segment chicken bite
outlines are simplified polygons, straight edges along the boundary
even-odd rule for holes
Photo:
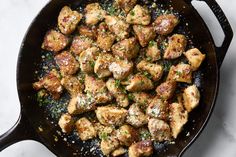
[[[37,82],[33,83],[33,87],[35,90],[39,90],[44,88],[45,89],[51,94],[54,99],[59,99],[60,95],[62,92],[63,88],[60,82],[60,76],[58,72],[54,69],[53,68],[50,72],[43,77]]]
[[[155,30],[158,34],[163,35],[167,35],[171,33],[177,25],[178,25],[179,21],[178,17],[172,14],[165,14],[167,15],[162,15],[157,17],[153,24]]]
[[[79,64],[70,52],[66,51],[63,51],[63,52],[55,56],[55,60],[57,65],[59,66],[61,74],[64,75],[70,75],[75,74],[78,70],[79,68]]]
[[[118,148],[112,152],[112,156],[115,157],[120,156],[126,153],[128,151],[122,147],[120,147]]]
[[[173,103],[171,104],[170,105],[169,110],[170,110],[169,114],[170,120],[170,127],[172,131],[172,136],[175,138],[177,138],[178,135],[181,131],[184,125],[187,123],[188,119],[188,112],[185,110],[184,109],[182,104],[178,103]]]
[[[124,59],[126,59],[130,60],[136,57],[139,51],[139,46],[136,39],[133,36],[132,38],[126,39],[123,40],[117,43],[112,46],[112,52],[113,54],[118,56]]]
[[[106,14],[106,13],[101,7],[99,4],[100,3],[91,3],[87,5],[85,9],[85,23],[88,25],[96,25],[98,22],[103,20]]]
[[[126,18],[126,22],[130,24],[148,25],[149,25],[151,21],[151,17],[147,8],[145,7],[140,6],[142,5],[136,5],[129,13]]]
[[[100,146],[101,148],[102,153],[107,156],[119,147],[119,143],[118,139],[114,136],[109,136],[107,137],[102,139],[101,142]]]
[[[70,7],[66,6],[64,6],[60,12],[58,18],[58,24],[59,28],[62,33],[67,35],[73,33],[76,28],[78,24],[82,18],[83,15],[76,11],[72,11]]]
[[[168,104],[162,100],[157,97],[155,97],[151,102],[147,108],[146,113],[148,115],[151,117],[156,118],[163,120],[167,120],[168,116]]]
[[[92,76],[86,75],[85,78],[85,92],[88,92],[86,93],[91,94],[97,104],[104,103],[106,103],[112,100],[112,96],[111,95],[108,91],[106,87],[106,83],[103,80],[99,79],[96,78]]]
[[[166,100],[170,99],[173,95],[175,91],[176,87],[176,82],[174,81],[167,81],[162,83],[156,88],[156,90],[157,96],[162,99],[165,100]]]
[[[139,106],[139,104],[135,104],[137,103],[133,104],[132,104],[129,109],[128,111],[128,115],[126,121],[128,123],[133,126],[137,128],[142,126],[148,123],[148,116],[142,112],[142,111]]]
[[[193,71],[195,71],[199,68],[206,56],[207,55],[203,54],[198,50],[200,49],[194,48],[192,49],[191,49],[186,52],[184,52],[184,54],[188,60],[191,66]]]
[[[185,50],[187,44],[187,40],[185,36],[180,34],[175,34],[173,35],[169,38],[168,45],[164,53],[164,59],[175,59],[181,56]]]
[[[97,37],[97,30],[96,26],[91,26],[91,27],[83,25],[78,28],[79,33],[81,36],[85,36],[91,39],[95,40]]]
[[[62,114],[62,115],[59,120],[58,124],[62,130],[62,132],[66,133],[70,133],[72,131],[74,122],[72,118],[69,114],[65,113],[67,114]]]
[[[137,1],[138,0],[115,0],[115,5],[122,9],[125,13],[128,13],[135,5]]]
[[[133,29],[135,33],[135,34],[137,37],[141,46],[143,47],[147,46],[150,41],[154,39],[155,39],[156,35],[156,34],[152,26],[147,26],[137,25],[133,25]]]
[[[116,125],[114,126],[119,126],[123,124],[127,115],[127,110],[125,109],[112,106],[104,106],[102,107],[98,107],[95,111],[97,118],[101,124],[106,125],[104,126]]]
[[[197,87],[195,86],[197,85],[193,85],[189,86],[185,89],[184,90],[183,96],[184,104],[183,102],[185,109],[189,112],[190,112],[199,105],[200,97],[200,93]]]
[[[139,64],[138,62],[137,69],[140,71],[145,71],[149,73],[152,77],[153,80],[156,81],[160,80],[163,74],[163,67],[161,65],[150,63],[144,60],[142,60]]]
[[[96,109],[96,105],[95,100],[91,95],[87,94],[88,95],[79,93],[78,94],[77,96],[73,96],[70,101],[67,108],[68,112],[69,113],[73,115],[81,114],[87,112],[91,111]]]
[[[117,104],[122,107],[127,107],[129,104],[128,96],[125,94],[124,93],[121,88],[117,85],[116,80],[115,80],[112,78],[111,78],[106,82],[106,86],[109,91],[116,99]]]
[[[121,126],[118,130],[117,137],[121,144],[122,145],[129,146],[133,143],[137,141],[138,137],[138,135],[136,129],[129,125],[125,125]]]
[[[153,153],[153,148],[152,141],[150,140],[143,140],[145,141],[141,141],[133,144],[129,147],[128,153],[129,157],[138,157],[151,156]]]
[[[94,72],[95,60],[96,62],[98,55],[99,57],[100,50],[96,47],[93,47],[89,48],[84,51],[80,54],[79,59],[80,67],[82,72],[87,73],[89,74]]]
[[[141,105],[143,105],[143,108],[147,109],[146,108],[151,101],[152,100],[151,95],[144,92],[137,92],[129,94],[131,95],[131,99],[135,102]]]
[[[69,43],[69,38],[64,35],[61,33],[55,30],[49,30],[46,34],[44,38],[44,40],[41,47],[42,49],[50,51],[54,51],[56,53],[64,49]]]
[[[105,23],[101,23],[99,26],[98,34],[97,39],[97,43],[98,47],[99,47],[104,51],[110,51],[113,44],[116,38],[114,34],[109,31],[106,24]]]
[[[95,62],[94,71],[100,79],[101,78],[102,78],[110,76],[112,74],[109,70],[109,66],[110,66],[114,59],[114,58],[111,54],[107,53],[103,53],[99,55],[97,60]]]
[[[81,118],[80,119],[75,122],[77,123],[75,123],[78,134],[81,140],[84,141],[91,139],[97,136],[97,133],[93,125],[87,118],[83,117]]]
[[[128,86],[126,86],[126,90],[130,91],[131,92],[137,92],[153,89],[154,87],[154,86],[151,80],[147,78],[147,77],[143,75],[138,73],[138,74],[135,75],[131,77],[130,82]]]
[[[156,42],[152,40],[153,41],[150,41],[146,50],[146,55],[151,62],[157,61],[157,60],[161,59],[161,52],[159,48],[158,47],[157,42]]]
[[[162,141],[170,140],[171,136],[171,131],[170,127],[167,123],[162,120],[157,119],[155,118],[151,118],[148,123],[148,128],[151,134],[152,138],[159,142],[164,142]]]
[[[120,18],[116,16],[106,16],[105,19],[105,21],[110,31],[115,34],[118,38],[118,40],[122,40],[128,37],[129,35],[129,24],[125,22],[125,21]]]
[[[171,66],[171,67],[168,74],[167,79],[167,81],[175,81],[180,82],[191,83],[192,81],[192,70],[190,65],[188,64],[180,63],[175,66]]]
[[[109,69],[112,73],[114,78],[120,80],[122,80],[126,78],[132,73],[133,69],[133,64],[132,62],[127,60],[115,59],[114,62],[111,63],[109,67]]]
[[[79,55],[80,54],[87,49],[92,47],[93,45],[93,40],[92,40],[89,38],[85,36],[75,36],[72,42],[72,44],[70,48],[70,49],[75,55]]]
[[[71,97],[77,96],[78,93],[82,93],[84,88],[84,84],[83,86],[80,81],[79,81],[77,77],[68,75],[64,77],[63,77],[61,81],[61,83],[66,90],[70,93]]]

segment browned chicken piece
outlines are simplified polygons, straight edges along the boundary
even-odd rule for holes
[[[157,96],[162,99],[165,100],[166,100],[170,99],[173,95],[175,91],[176,87],[176,82],[174,81],[167,81],[162,83],[156,88],[156,90]]]
[[[61,74],[64,76],[65,75],[70,75],[74,74],[78,71],[79,67],[79,63],[77,61],[70,52],[66,51],[63,51],[63,52],[55,56],[55,60],[57,65],[59,66]]]
[[[72,11],[70,7],[66,6],[64,6],[60,12],[59,16],[58,17],[58,24],[59,28],[62,33],[67,35],[70,34],[75,31],[76,28],[78,24],[82,18],[83,15],[76,11]]]
[[[70,133],[72,131],[74,123],[73,119],[72,119],[71,115],[70,115],[66,113],[67,114],[62,114],[62,115],[59,120],[58,124],[62,130],[62,132],[66,133]]]
[[[78,95],[71,98],[70,102],[69,103],[67,108],[68,112],[69,113],[73,115],[81,114],[87,112],[91,111],[96,109],[96,105],[95,100],[92,96],[88,94],[88,95],[83,94],[79,93],[78,94]]]
[[[154,86],[151,80],[147,78],[147,77],[143,75],[138,73],[138,74],[135,75],[131,77],[130,82],[128,86],[126,86],[126,90],[132,92],[138,92],[148,90],[150,90],[154,88]]]
[[[119,148],[119,143],[118,139],[114,136],[107,136],[107,137],[102,139],[101,142],[100,146],[101,148],[102,153],[106,156],[107,156],[111,153],[118,148]]]
[[[70,93],[71,97],[77,96],[78,93],[82,93],[84,88],[84,87],[83,83],[82,85],[78,78],[74,76],[66,75],[61,81],[61,83],[66,90]]]
[[[193,71],[195,71],[199,68],[206,56],[207,55],[203,54],[198,50],[200,49],[194,48],[192,49],[191,49],[186,52],[184,52],[184,54],[188,60],[191,66]]]
[[[187,43],[187,41],[185,36],[180,34],[175,34],[169,38],[168,45],[164,53],[164,59],[175,59],[181,56],[185,50]]]
[[[110,31],[115,34],[118,38],[118,40],[122,40],[128,37],[129,35],[129,24],[125,22],[125,21],[120,18],[116,16],[105,16],[105,21]]]
[[[170,127],[165,121],[154,118],[151,118],[148,123],[148,128],[150,132],[153,139],[159,142],[164,142],[162,141],[170,140],[171,138],[171,131]]]
[[[147,46],[150,41],[154,39],[155,39],[156,35],[156,34],[152,26],[147,26],[137,25],[133,25],[133,29],[135,33],[135,34],[137,37],[141,46],[143,47]]]
[[[187,122],[188,118],[188,112],[185,110],[184,109],[182,104],[178,103],[172,103],[169,108],[170,112],[169,114],[170,120],[170,127],[172,131],[172,136],[175,138],[177,138],[178,135],[181,131],[183,127]]]
[[[91,39],[95,40],[97,37],[97,28],[94,26],[88,27],[90,26],[88,26],[83,25],[79,27],[78,30],[80,35],[83,36],[89,37]]]
[[[106,13],[101,7],[99,4],[100,3],[91,3],[87,5],[85,9],[85,23],[88,25],[96,25],[98,22],[103,20],[106,14]]]
[[[132,8],[133,10],[133,8],[135,5],[137,1],[138,0],[115,0],[115,2],[116,6],[117,6],[122,9],[125,13],[128,13]]]
[[[112,125],[119,126],[123,124],[127,115],[127,110],[125,109],[112,106],[104,106],[102,107],[98,107],[96,111],[95,110],[96,114],[96,115],[100,123],[104,125],[108,126]]]
[[[126,18],[126,22],[130,24],[146,25],[149,25],[151,21],[151,17],[150,15],[147,7],[144,7],[140,5],[136,5],[129,13]]]
[[[70,49],[75,55],[79,55],[80,54],[87,49],[92,47],[93,45],[93,40],[92,40],[89,38],[85,36],[75,36],[72,42],[72,44],[70,48]]]
[[[98,47],[99,47],[103,50],[106,51],[110,51],[113,44],[116,38],[116,36],[108,30],[108,28],[106,24],[106,22],[105,24],[104,22],[100,24],[99,27],[97,39],[97,43]]]
[[[117,85],[116,80],[115,80],[112,78],[111,78],[106,82],[106,86],[109,91],[116,99],[117,104],[122,107],[127,107],[129,104],[128,96],[125,94],[124,93],[121,88]]]
[[[144,60],[142,60],[139,64],[138,62],[137,69],[140,71],[145,71],[149,73],[154,81],[156,81],[160,80],[163,74],[163,66],[156,64],[148,62]]]
[[[51,94],[54,99],[59,99],[60,95],[62,92],[63,88],[60,82],[60,76],[58,72],[54,69],[52,70],[37,82],[33,83],[33,87],[35,90],[39,90],[44,88],[45,89]]]
[[[100,51],[97,47],[93,47],[89,48],[82,52],[79,57],[79,60],[81,71],[85,73],[93,73],[94,71],[95,62],[97,59],[99,55]]]
[[[106,87],[106,83],[103,80],[99,79],[96,78],[92,76],[86,75],[85,80],[85,92],[86,92],[92,95],[92,97],[96,100],[94,101],[98,104],[102,103],[106,103],[112,100],[112,96],[111,95],[108,91]]]
[[[142,111],[139,106],[139,104],[132,104],[129,109],[128,111],[128,115],[126,121],[126,122],[135,127],[137,127],[137,128],[142,126],[148,123],[148,116],[142,112]]]
[[[126,153],[128,151],[122,147],[120,147],[118,148],[117,149],[113,151],[111,155],[114,157],[120,156]]]
[[[157,97],[155,97],[151,102],[147,108],[146,113],[148,115],[151,117],[156,118],[163,120],[167,120],[168,116],[168,106],[167,102],[166,102],[162,100]]]
[[[200,97],[200,93],[197,87],[195,86],[197,85],[192,85],[190,86],[185,89],[184,90],[183,96],[184,104],[183,102],[185,109],[189,112],[190,112],[199,105]]]
[[[167,79],[169,81],[175,81],[180,82],[191,83],[192,81],[192,73],[191,66],[189,64],[179,63],[179,64],[175,66],[171,66],[171,67],[168,74]]]
[[[125,39],[117,43],[112,46],[112,50],[113,54],[118,56],[124,59],[126,59],[130,60],[136,57],[139,51],[139,46],[136,39],[133,37],[131,38]]]
[[[105,126],[98,122],[94,124],[94,126],[100,139],[104,139],[108,137],[106,136],[109,136],[113,134],[115,129],[113,126]]]
[[[158,47],[157,42],[156,42],[152,40],[153,41],[150,41],[146,50],[146,55],[151,62],[157,61],[157,60],[161,59],[161,52],[159,48]]]
[[[120,127],[117,134],[117,137],[120,142],[121,145],[130,146],[130,145],[138,140],[138,131],[137,133],[136,129],[129,125],[124,125]]]
[[[137,92],[129,94],[131,95],[133,101],[143,106],[143,108],[145,108],[146,110],[146,108],[151,101],[152,100],[151,95],[148,94],[144,92]]]
[[[58,52],[64,49],[69,43],[69,38],[64,35],[61,33],[55,30],[49,30],[46,34],[44,38],[43,44],[42,44],[41,48],[45,50],[51,51]]]
[[[100,79],[101,78],[102,78],[110,76],[112,74],[109,70],[109,67],[114,60],[114,58],[111,54],[107,53],[103,53],[99,55],[97,61],[96,59],[94,67],[94,71]]]
[[[177,18],[175,15],[171,14],[165,14],[167,15],[162,15],[157,17],[157,18],[154,22],[153,24],[156,32],[161,35],[167,35],[171,33],[178,24],[179,22],[178,16]]]
[[[129,157],[147,157],[152,155],[153,153],[153,145],[151,140],[143,140],[145,141],[141,141],[133,144],[129,147],[128,153]]]
[[[81,140],[84,141],[91,139],[97,136],[97,133],[93,125],[87,118],[83,117],[81,118],[80,119],[75,122],[77,123],[75,123],[78,134]]]
[[[151,134],[149,131],[147,127],[142,127],[138,129],[139,139],[139,141],[147,140],[151,140],[152,139]]]
[[[113,74],[113,76],[115,79],[122,80],[126,78],[132,73],[133,69],[133,64],[132,62],[127,60],[115,59],[113,63],[110,64],[109,69]]]

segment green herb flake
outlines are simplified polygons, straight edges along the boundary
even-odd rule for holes
[[[135,12],[132,10],[131,12],[130,10],[130,15],[135,16]]]
[[[153,40],[149,42],[149,47],[152,47],[156,45],[156,42]]]
[[[128,94],[128,99],[130,100],[134,100],[135,96],[134,98],[134,95],[131,93]]]
[[[118,88],[119,88],[121,83],[120,80],[115,80],[115,87]]]
[[[95,64],[95,62],[93,61],[89,61],[90,66],[94,68]]]
[[[108,138],[108,134],[106,132],[102,132],[99,134],[99,138],[103,140],[107,140]]]

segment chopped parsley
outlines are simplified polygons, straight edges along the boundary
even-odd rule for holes
[[[93,61],[89,61],[90,66],[94,68],[95,64],[95,62]]]
[[[135,96],[134,98],[134,95],[131,93],[128,94],[128,99],[130,100],[134,100]]]
[[[130,15],[135,16],[135,12],[132,10],[131,12],[130,10]]]
[[[156,42],[153,40],[149,42],[149,47],[152,47],[156,45]]]
[[[120,80],[115,80],[115,87],[118,88],[119,88],[121,83]]]
[[[102,132],[99,134],[99,138],[103,140],[107,140],[108,138],[108,134],[106,132]]]

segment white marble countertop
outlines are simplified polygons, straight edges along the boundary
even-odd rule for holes
[[[19,100],[17,96],[15,76],[17,56],[23,36],[32,20],[43,6],[49,1],[47,0],[0,0],[0,54],[1,58],[0,67],[0,104],[1,108],[0,113],[0,134],[5,132],[14,125],[18,117],[20,110]],[[236,109],[236,69],[235,71],[236,63],[236,39],[234,39],[222,66],[221,71],[220,89],[215,109],[209,122],[203,133],[201,135],[196,141],[187,151],[183,157],[236,157]],[[55,157],[46,147],[35,141],[24,141],[13,145],[0,152],[0,157]],[[199,11],[208,24],[212,32],[213,36],[218,44],[222,41],[222,34],[217,26],[214,18],[211,18],[211,12],[199,2],[194,2],[198,4]],[[236,31],[236,0],[217,0],[228,18],[235,33]]]

